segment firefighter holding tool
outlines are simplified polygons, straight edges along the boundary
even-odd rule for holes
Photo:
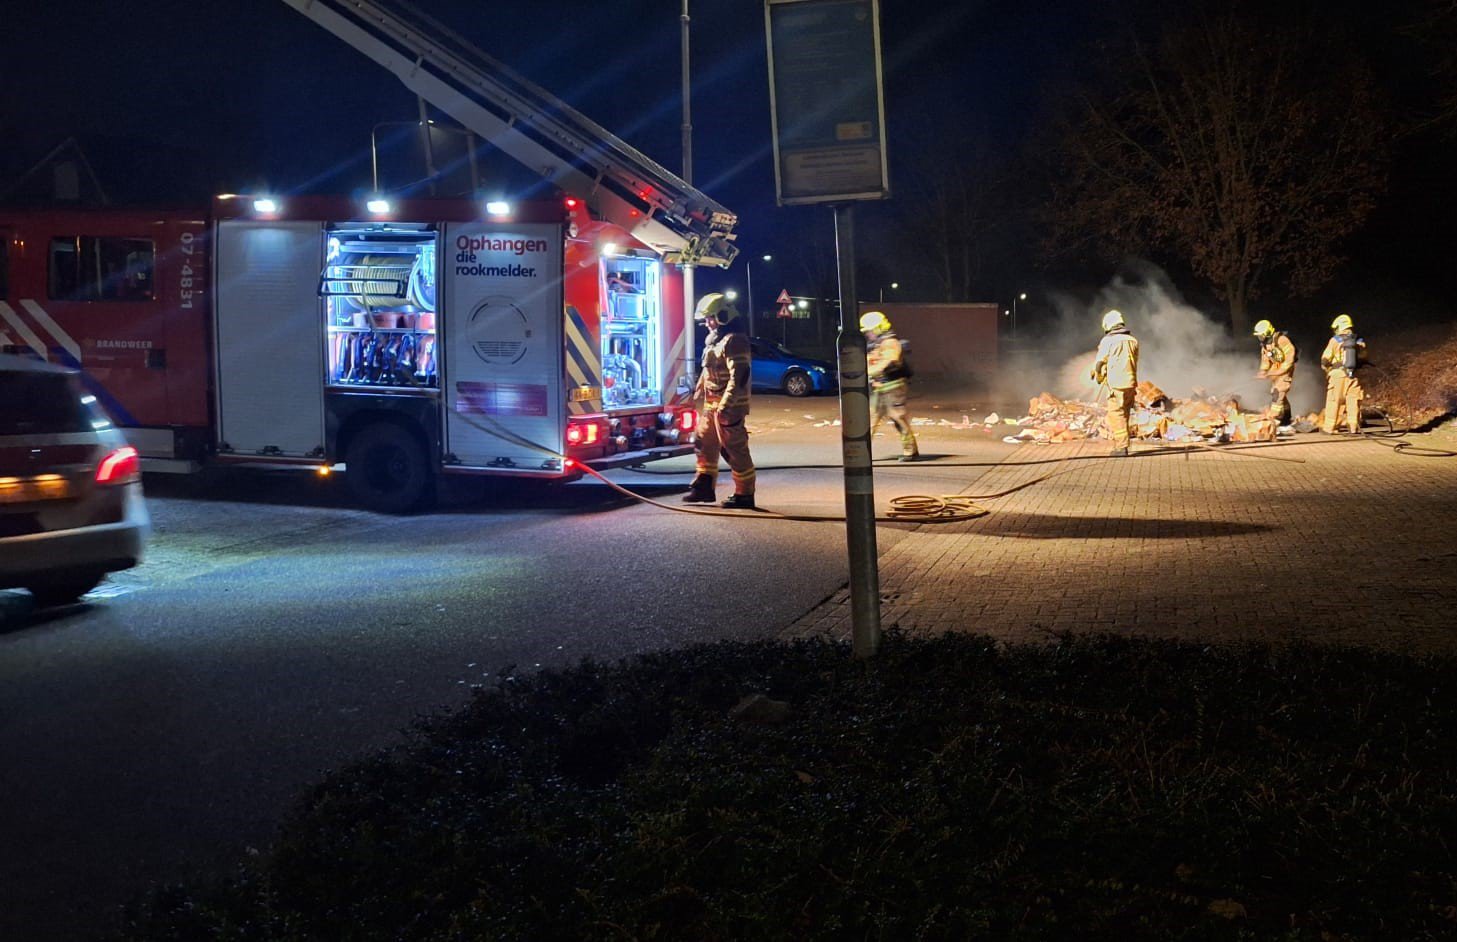
[[[901,450],[900,461],[911,462],[919,459],[918,443],[914,434],[907,406],[910,372],[906,362],[904,347],[895,334],[887,317],[882,312],[872,311],[862,315],[859,326],[867,341],[867,371],[871,391],[872,437],[882,420],[888,419],[899,433]]]
[[[731,327],[738,313],[722,293],[709,293],[701,299],[695,311],[695,319],[708,328],[699,377],[694,392],[695,401],[701,401],[695,444],[696,474],[683,501],[690,503],[710,503],[714,501],[720,454],[726,459],[732,474],[735,492],[720,505],[730,509],[755,509],[755,471],[750,453],[745,420],[750,408],[751,352],[747,336]]]
[[[1321,429],[1327,434],[1335,434],[1344,410],[1347,429],[1352,434],[1360,432],[1360,403],[1364,396],[1364,391],[1357,376],[1357,370],[1365,362],[1365,342],[1354,333],[1352,318],[1343,314],[1336,317],[1331,324],[1333,335],[1322,353],[1321,364],[1327,375],[1327,394]]]
[[[1253,327],[1253,334],[1261,343],[1261,356],[1258,377],[1270,379],[1271,385],[1271,400],[1267,415],[1282,425],[1290,424],[1291,413],[1288,397],[1293,381],[1293,374],[1297,356],[1296,348],[1285,332],[1276,330],[1269,320],[1261,320]]]
[[[1102,324],[1104,334],[1097,351],[1097,357],[1090,373],[1092,379],[1107,388],[1107,425],[1113,444],[1112,456],[1127,456],[1129,452],[1129,418],[1134,402],[1137,384],[1138,342],[1128,330],[1122,314],[1116,310],[1109,310],[1103,315]]]

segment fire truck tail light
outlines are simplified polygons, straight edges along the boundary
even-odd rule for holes
[[[99,463],[95,475],[95,483],[102,485],[118,485],[132,483],[140,479],[140,459],[137,450],[129,445],[110,451]]]
[[[569,446],[588,445],[596,444],[601,440],[602,428],[596,421],[590,421],[570,422],[566,431],[566,441]]]
[[[679,413],[679,422],[678,426],[681,431],[690,432],[696,428],[698,421],[698,415],[695,409],[686,409]]]
[[[578,199],[569,197],[565,201],[566,208],[570,210],[575,209],[578,205]]]

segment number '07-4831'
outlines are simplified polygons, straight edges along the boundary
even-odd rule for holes
[[[195,234],[191,232],[183,232],[180,236],[180,247],[183,258],[180,270],[179,290],[180,308],[185,310],[193,307],[195,272],[192,263],[195,252]]]

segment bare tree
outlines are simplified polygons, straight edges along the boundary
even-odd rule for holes
[[[1404,30],[1421,45],[1429,60],[1428,69],[1434,81],[1430,104],[1414,122],[1411,130],[1418,131],[1431,127],[1440,127],[1448,136],[1457,136],[1457,0],[1427,0],[1424,9],[1416,21]]]
[[[904,153],[904,171],[897,174],[897,207],[895,227],[901,241],[923,255],[936,278],[945,302],[965,301],[986,290],[984,280],[993,245],[1008,222],[1004,198],[1009,171],[1007,163],[997,157],[991,135],[973,133],[964,125],[948,125],[944,117],[919,120],[920,142]]]
[[[787,263],[782,270],[796,272],[795,283],[817,298],[829,299],[838,297],[837,259],[834,241],[834,223],[831,215],[824,207],[794,207],[775,210],[779,243],[785,247],[781,252]]]
[[[1064,142],[1062,173],[1054,182],[1049,245],[1062,250],[1092,248],[1114,257],[1134,251],[1174,254],[1227,301],[1235,330],[1246,328],[1248,305],[1268,282],[1279,277],[1292,295],[1309,294],[1332,277],[1341,261],[1337,245],[1367,219],[1385,182],[1386,132],[1372,83],[1345,48],[1304,28],[1255,22],[1233,9],[1169,29],[1152,49],[1136,39],[1103,57],[1120,65],[1104,90],[1079,92]]]

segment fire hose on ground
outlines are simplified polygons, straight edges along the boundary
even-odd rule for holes
[[[631,490],[611,480],[597,470],[506,429],[489,427],[488,423],[471,416],[467,421],[482,431],[521,446],[563,461],[565,467],[574,467],[594,477],[613,490],[631,499],[673,512],[705,516],[718,516],[738,519],[781,520],[808,522],[845,522],[844,515],[793,514],[766,510],[745,511],[680,506],[664,502]],[[964,495],[902,495],[891,499],[889,514],[876,516],[876,523],[942,523],[961,522],[985,516],[991,512],[974,501],[996,498],[1029,486],[1036,481],[1023,483],[1000,494],[974,496]]]
[[[901,495],[891,498],[889,513],[876,515],[876,523],[959,523],[988,515],[991,511],[976,502],[1005,497],[1072,470],[1068,468],[1048,473],[998,492],[979,495]],[[462,416],[479,430],[562,461],[565,467],[574,467],[594,477],[624,497],[676,513],[748,519],[811,522],[845,522],[844,515],[786,513],[760,509],[746,511],[682,506],[657,500],[616,483],[595,469],[504,428],[493,428],[479,418]],[[1256,454],[1260,450],[1306,444],[1301,442],[1273,442],[1217,447],[1206,443],[1161,445],[1143,455],[1189,453],[1200,451],[1302,464],[1305,459]],[[1390,446],[1383,439],[1405,437],[1409,431],[1398,431],[1384,411],[1376,409],[1388,425],[1385,433],[1362,433],[1350,440],[1369,440],[1390,448],[1396,453],[1419,457],[1457,457],[1457,452],[1402,441]],[[1015,467],[1027,464],[1048,464],[1061,465],[1080,460],[1111,460],[1109,455],[1067,456],[1031,462],[936,463],[934,467]],[[767,466],[759,470],[835,469],[838,464]],[[639,473],[682,474],[678,471],[650,471],[640,468],[631,468]]]

